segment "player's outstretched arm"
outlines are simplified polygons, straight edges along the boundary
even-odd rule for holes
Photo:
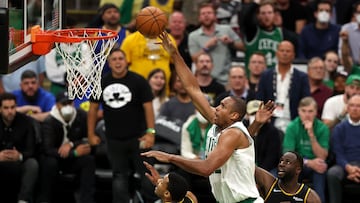
[[[212,123],[215,116],[214,110],[210,105],[201,90],[196,79],[193,74],[187,66],[184,61],[177,49],[173,45],[167,33],[163,32],[159,37],[162,41],[162,45],[164,48],[172,57],[176,72],[188,94],[189,94],[197,110],[202,113],[202,115],[206,118]]]
[[[255,172],[255,176],[256,184],[258,185],[258,189],[260,194],[263,199],[265,199],[275,180],[275,177],[267,171],[262,168],[258,167],[256,167]]]

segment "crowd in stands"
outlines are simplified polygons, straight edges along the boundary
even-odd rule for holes
[[[167,31],[171,40],[194,75],[204,95],[212,106],[219,106],[222,99],[230,95],[244,100],[248,104],[244,122],[247,126],[252,123],[261,103],[270,100],[274,101],[276,106],[272,118],[261,127],[254,137],[257,166],[266,170],[256,172],[272,181],[278,174],[277,169],[280,158],[289,151],[294,151],[303,157],[303,167],[299,179],[306,182],[319,196],[322,202],[339,203],[344,201],[344,184],[358,185],[358,198],[360,194],[360,57],[360,1],[302,0],[135,0],[101,0],[98,13],[87,26],[118,31],[119,38],[103,70],[102,86],[103,92],[101,99],[69,99],[66,90],[66,74],[63,60],[54,50],[10,74],[0,76],[0,182],[5,185],[17,181],[20,189],[8,188],[19,192],[15,198],[18,203],[53,202],[54,194],[53,188],[60,173],[74,173],[78,175],[79,185],[79,202],[86,203],[95,202],[96,184],[96,148],[105,142],[112,173],[113,202],[129,202],[129,178],[132,174],[139,175],[143,187],[139,189],[145,202],[154,202],[160,198],[153,193],[155,183],[148,181],[145,175],[146,168],[154,170],[150,165],[142,165],[140,152],[153,148],[162,149],[159,145],[167,142],[166,149],[190,159],[204,159],[204,149],[209,124],[195,108],[191,98],[176,74],[169,53],[157,42],[161,39],[149,39],[135,30],[135,17],[142,7],[155,6],[165,11],[169,18]],[[216,202],[211,193],[210,186],[207,178],[191,174],[172,166],[167,170],[180,174],[186,179],[199,202]],[[100,120],[105,121],[106,140],[94,131]],[[173,133],[168,140],[158,135],[164,128],[170,128],[165,133]],[[66,26],[70,28],[78,25],[68,18]],[[160,164],[147,159],[155,168],[161,169]],[[44,86],[44,80],[50,81],[50,87]],[[40,133],[36,132],[36,125],[40,125]],[[171,175],[167,175],[165,180],[169,181]],[[305,70],[297,66],[306,66]]]

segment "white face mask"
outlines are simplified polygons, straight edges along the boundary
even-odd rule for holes
[[[252,124],[255,120],[255,115],[249,115],[249,125]]]
[[[324,11],[320,11],[319,13],[318,11],[318,15],[317,18],[320,23],[328,23],[330,20],[330,14],[328,12]]]
[[[66,105],[66,106],[61,107],[60,112],[61,113],[63,117],[66,122],[70,121],[70,120],[72,117],[75,111],[74,107],[70,105]]]
[[[360,14],[357,14],[355,17],[357,23],[360,24]]]
[[[209,122],[201,115],[200,111],[199,113],[197,110],[195,115],[198,120],[201,124],[206,124]]]

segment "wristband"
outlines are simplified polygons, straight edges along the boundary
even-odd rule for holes
[[[209,53],[209,48],[207,48],[203,47],[202,50],[207,53],[208,51]]]
[[[73,152],[74,157],[77,157],[78,155],[77,151],[75,149]]]
[[[146,131],[146,133],[150,133],[155,135],[156,131],[154,128],[148,128]]]

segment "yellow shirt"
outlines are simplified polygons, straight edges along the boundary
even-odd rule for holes
[[[164,4],[159,3],[158,0],[150,0],[149,3],[150,6],[153,6],[158,8],[165,12],[168,17],[173,11],[174,0],[166,0],[168,1]]]
[[[147,79],[148,75],[154,68],[159,68],[165,71],[166,77],[166,84],[168,85],[170,78],[171,73],[170,68],[170,62],[171,58],[167,51],[159,44],[154,43],[162,41],[158,38],[156,39],[151,39],[145,38],[142,34],[137,31],[137,32],[131,34],[126,37],[121,45],[121,49],[125,52],[127,61],[130,65],[129,70],[137,73],[141,75]],[[176,42],[173,37],[169,35],[172,42],[176,48]],[[169,90],[169,86],[167,86],[167,90]]]

